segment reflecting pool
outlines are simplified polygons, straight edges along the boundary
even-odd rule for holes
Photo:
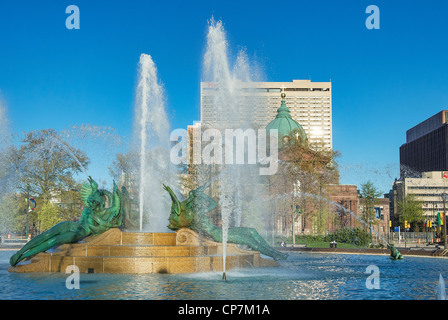
[[[8,272],[9,258],[15,251],[0,251],[0,300],[25,299],[49,299],[53,300],[66,299],[156,299],[171,300],[175,299],[202,300],[291,300],[300,299],[323,300],[359,300],[364,299],[373,300],[415,300],[436,299],[436,290],[440,274],[446,279],[448,278],[448,259],[408,257],[401,261],[391,261],[387,255],[361,255],[306,253],[291,253],[287,261],[282,261],[280,267],[272,268],[242,269],[227,272],[227,281],[221,281],[222,273],[127,275],[93,274],[80,274],[80,289],[67,289],[66,282],[68,274],[60,273],[37,273],[21,274]],[[378,289],[372,288],[373,283],[377,284]]]

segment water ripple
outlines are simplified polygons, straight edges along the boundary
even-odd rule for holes
[[[41,273],[17,274],[8,272],[8,259],[13,252],[0,251],[0,299],[26,299],[84,299],[107,300],[113,299],[176,300],[188,299],[193,300],[225,300],[229,299],[242,300],[362,300],[413,300],[436,299],[435,293],[440,273],[448,279],[448,265],[444,259],[407,257],[402,261],[393,261],[385,256],[327,254],[300,254],[292,253],[287,261],[281,262],[281,266],[274,268],[240,269],[227,272],[227,281],[222,281],[222,274],[214,272],[170,275],[166,274],[136,275],[80,274],[80,289],[67,290],[65,283],[67,275],[60,273]],[[369,265],[376,265],[379,271],[380,289],[370,289],[366,288],[366,280],[371,274],[365,271]]]

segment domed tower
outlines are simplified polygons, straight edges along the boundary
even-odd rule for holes
[[[277,109],[277,113],[276,118],[269,123],[266,127],[268,135],[271,129],[278,129],[278,134],[279,142],[278,144],[279,148],[282,148],[284,144],[288,143],[287,139],[294,131],[296,137],[300,138],[304,144],[307,140],[307,136],[305,131],[301,125],[291,117],[289,108],[286,105],[285,99],[286,95],[283,86],[281,95],[282,99],[281,102],[281,106]]]

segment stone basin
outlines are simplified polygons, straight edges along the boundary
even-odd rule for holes
[[[222,244],[201,237],[195,232],[189,229],[181,229],[176,232],[162,233],[124,232],[115,227],[100,235],[86,238],[81,242],[74,244],[68,244],[60,246],[51,252],[40,253],[29,260],[9,268],[9,272],[25,273],[30,272],[66,272],[67,268],[74,265],[79,268],[79,272],[84,273],[140,274],[163,273],[189,273],[219,271],[223,271]],[[226,271],[238,268],[273,266],[278,266],[278,262],[260,257],[260,253],[256,251],[240,249],[236,244],[228,244],[226,254]]]

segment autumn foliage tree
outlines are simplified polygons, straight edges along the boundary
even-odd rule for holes
[[[85,153],[80,150],[65,144],[54,129],[46,129],[26,133],[18,146],[12,146],[9,155],[10,166],[15,173],[15,191],[21,194],[19,202],[24,203],[27,196],[33,197],[38,204],[34,212],[29,215],[29,224],[38,225],[40,220],[44,221],[57,221],[75,219],[80,216],[83,204],[78,191],[82,183],[76,180],[76,175],[82,172],[82,167],[87,168],[90,160]],[[49,204],[59,204],[56,209]],[[21,215],[25,217],[26,207]],[[24,228],[25,222],[19,223]]]
[[[302,224],[303,229],[308,228],[311,222],[317,233],[323,233],[326,229],[328,225],[328,220],[334,217],[329,213],[331,209],[329,203],[325,200],[327,197],[328,185],[338,183],[339,175],[336,159],[340,153],[331,150],[325,149],[322,144],[316,143],[312,144],[307,140],[303,140],[293,131],[289,136],[283,137],[279,154],[280,161],[277,174],[269,177],[270,183],[270,194],[273,196],[280,194],[284,195],[277,207],[278,211],[283,211],[283,215],[290,218],[290,220],[299,218],[297,214],[301,214]]]

